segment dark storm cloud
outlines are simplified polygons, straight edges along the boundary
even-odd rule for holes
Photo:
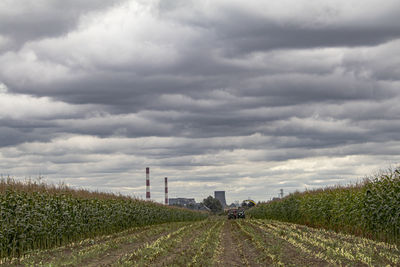
[[[204,21],[203,27],[198,31],[195,27],[193,31],[201,35],[191,40],[173,41],[172,50],[179,51],[178,59],[173,63],[160,66],[143,61],[137,62],[133,59],[131,65],[93,66],[96,71],[82,70],[76,78],[56,80],[49,83],[38,82],[34,80],[29,83],[22,83],[14,77],[0,75],[3,81],[15,92],[34,94],[40,96],[51,96],[66,102],[78,104],[89,103],[109,105],[116,112],[128,113],[148,109],[164,110],[170,108],[161,101],[157,101],[160,94],[181,94],[195,98],[212,101],[210,93],[216,89],[223,88],[238,98],[249,97],[257,98],[258,103],[252,103],[259,106],[268,105],[291,105],[303,102],[312,103],[316,101],[343,101],[365,99],[380,99],[396,96],[394,88],[383,88],[372,80],[360,80],[355,77],[332,74],[333,68],[348,68],[339,63],[331,67],[331,72],[324,75],[302,75],[303,70],[301,65],[285,75],[275,75],[286,71],[287,65],[275,68],[267,67],[252,67],[250,58],[248,66],[239,66],[231,62],[223,62],[224,54],[233,46],[247,54],[261,50],[257,46],[261,46],[263,51],[279,48],[294,48],[287,45],[298,45],[302,48],[341,46],[353,46],[352,42],[359,42],[364,46],[374,45],[389,40],[393,29],[393,21],[389,19],[375,27],[372,23],[350,22],[341,26],[333,26],[328,23],[308,28],[303,25],[289,22],[275,25],[268,16],[263,16],[225,4],[227,8],[220,10],[213,15],[197,16],[198,21]],[[39,46],[36,50],[40,60],[63,64],[67,61],[71,61],[71,51],[64,51],[66,60],[62,60],[47,56],[47,51]],[[188,23],[184,27],[191,27],[193,23],[183,20],[173,12],[167,19],[180,23]],[[165,8],[169,13],[178,5],[160,2],[161,19]],[[372,41],[368,41],[356,34],[362,34],[367,30]],[[228,58],[243,58],[236,52]],[[269,44],[269,39],[280,44],[276,47]],[[237,101],[232,106],[231,102],[223,106],[231,105],[232,109],[238,108]],[[314,45],[314,38],[326,43]],[[300,57],[292,60],[297,61],[308,60]],[[252,44],[242,46],[241,40]],[[341,45],[331,40],[343,40]],[[348,34],[349,28],[354,30],[354,34]],[[285,27],[291,28],[289,32],[285,32]],[[342,38],[337,37],[340,33],[344,34]],[[114,61],[111,53],[110,62]],[[374,27],[383,28],[376,31]],[[337,24],[334,18],[332,25]],[[263,59],[268,62],[269,56]],[[303,33],[310,30],[310,34]],[[223,55],[218,59],[216,55]]]
[[[160,12],[163,17],[211,31],[218,41],[214,45],[220,45],[222,53],[235,57],[241,54],[278,49],[297,49],[321,47],[333,47],[374,46],[400,37],[400,31],[397,25],[400,12],[399,8],[389,9],[381,15],[375,15],[372,22],[367,13],[360,18],[348,18],[346,12],[340,8],[340,3],[336,6],[329,3],[321,3],[321,7],[316,9],[313,3],[305,3],[302,11],[308,12],[308,16],[297,14],[293,16],[280,18],[272,17],[268,13],[262,11],[270,9],[269,2],[255,4],[252,0],[248,5],[253,7],[248,8],[240,3],[223,2],[218,4],[219,10],[191,10],[190,6],[195,4],[191,1],[174,3],[170,1],[160,1]],[[274,6],[282,9],[289,9],[283,4]],[[190,14],[195,16],[187,15],[188,9]],[[356,13],[360,10],[352,10]],[[394,4],[390,2],[389,6]]]
[[[395,26],[376,28],[352,27],[344,26],[339,28],[333,27],[329,27],[318,29],[305,29],[296,25],[274,25],[274,23],[262,19],[254,21],[252,17],[244,17],[239,15],[237,20],[234,21],[238,24],[227,25],[216,31],[226,33],[222,42],[228,44],[229,49],[225,52],[230,56],[233,55],[250,53],[258,51],[266,51],[276,49],[299,49],[325,47],[337,47],[343,46],[347,47],[362,46],[374,46],[400,37],[400,30]]]
[[[32,141],[35,141],[40,138],[42,140],[44,139],[39,137],[41,136],[33,136],[31,132],[25,133],[24,132],[17,129],[5,127],[0,127],[1,134],[0,135],[1,139],[0,140],[0,147],[8,146],[17,145],[21,143]]]
[[[0,5],[0,35],[3,35],[11,39],[13,43],[9,48],[16,49],[26,42],[49,37],[55,37],[63,35],[74,29],[77,25],[81,16],[88,12],[97,11],[110,7],[122,1],[123,0],[101,1],[96,1],[92,0],[84,1],[75,0],[69,1],[58,1],[54,0],[36,1],[23,0],[15,2],[16,1],[4,0]]]
[[[48,141],[57,136],[55,129],[55,124],[53,123],[41,120],[25,120],[3,119],[0,118],[0,147],[17,145],[22,143],[36,141],[40,141],[44,142]]]
[[[400,121],[399,63],[400,31],[398,26],[400,11],[395,1],[388,1],[385,5],[372,1],[328,1],[323,3],[306,1],[223,1],[209,3],[194,1],[49,1],[11,3],[7,1],[0,4],[0,149],[1,168],[19,173],[38,172],[69,177],[72,184],[87,185],[95,184],[102,188],[121,188],[131,174],[141,178],[143,166],[157,166],[159,172],[177,178],[177,186],[186,189],[198,187],[207,191],[232,182],[232,189],[239,197],[249,190],[261,196],[260,188],[267,182],[273,191],[283,186],[289,190],[331,183],[341,175],[353,177],[361,172],[356,164],[371,165],[398,159]],[[140,191],[143,184],[135,180],[133,187]],[[193,185],[180,185],[185,180]],[[287,172],[294,173],[291,180]]]

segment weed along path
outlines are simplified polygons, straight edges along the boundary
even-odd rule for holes
[[[397,246],[348,235],[334,233],[329,231],[314,229],[298,225],[266,220],[227,220],[223,218],[214,218],[196,222],[167,223],[150,226],[133,228],[113,235],[102,236],[94,239],[89,239],[54,249],[27,253],[23,258],[2,262],[4,266],[400,266],[400,251]]]

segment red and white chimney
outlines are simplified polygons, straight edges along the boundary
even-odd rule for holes
[[[150,200],[150,176],[149,178],[150,168],[148,167],[146,167],[146,200]]]
[[[168,205],[168,179],[169,178],[165,177],[165,205]]]

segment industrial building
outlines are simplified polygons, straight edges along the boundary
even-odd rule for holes
[[[192,205],[196,205],[196,202],[194,198],[171,198],[167,199],[169,200],[168,202],[170,206],[179,206],[186,207]]]
[[[214,198],[219,200],[222,205],[222,206],[224,209],[227,205],[225,197],[225,191],[214,191]]]

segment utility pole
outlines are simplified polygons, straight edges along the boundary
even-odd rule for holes
[[[150,168],[148,167],[146,167],[146,200],[150,200]]]
[[[168,202],[168,178],[166,177],[164,178],[165,182],[165,205],[166,205],[170,204]]]

